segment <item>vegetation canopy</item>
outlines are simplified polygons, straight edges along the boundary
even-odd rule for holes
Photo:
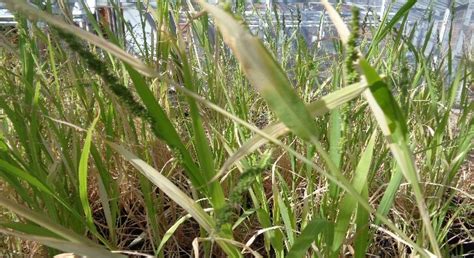
[[[474,132],[472,95],[474,64],[473,53],[467,52],[459,59],[453,57],[451,45],[434,44],[429,52],[426,44],[435,32],[432,25],[421,48],[413,43],[416,26],[408,27],[407,18],[416,1],[409,1],[390,17],[388,9],[382,17],[353,7],[350,16],[340,17],[345,4],[332,5],[325,0],[320,3],[324,11],[317,29],[330,35],[309,43],[300,27],[285,26],[288,21],[275,3],[271,9],[239,0],[212,5],[204,1],[159,1],[151,6],[147,1],[137,3],[139,27],[132,27],[125,17],[123,9],[112,1],[105,10],[86,10],[88,31],[79,27],[65,1],[60,1],[58,10],[48,1],[0,0],[15,16],[15,26],[0,27],[0,255],[53,256],[65,252],[88,257],[335,257],[375,255],[385,257],[443,257],[472,254],[474,214],[472,150]],[[252,16],[264,26],[256,28],[249,26]],[[112,21],[97,14],[103,11],[112,16]],[[454,25],[452,21],[448,36],[450,42]],[[155,25],[150,35],[150,21]]]

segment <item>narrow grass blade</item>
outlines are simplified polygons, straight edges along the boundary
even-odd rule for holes
[[[316,219],[311,220],[301,233],[296,239],[294,244],[291,247],[286,257],[305,257],[306,252],[310,247],[312,243],[316,240],[322,235],[326,241],[326,242],[329,247],[332,240],[332,234],[334,225],[330,222],[324,219],[318,218],[314,218]]]
[[[415,4],[416,4],[417,0],[410,0],[405,2],[405,3],[397,12],[391,19],[388,23],[382,26],[379,26],[379,28],[374,37],[372,40],[370,47],[367,53],[367,56],[370,56],[374,46],[378,46],[380,42],[395,26],[410,10]]]
[[[369,234],[369,221],[370,215],[368,211],[358,205],[355,223],[356,223],[356,230],[354,238],[355,238],[354,243],[355,255],[354,253],[355,258],[361,258],[366,257],[366,250],[370,243]],[[368,183],[365,181],[361,194],[364,199],[369,199],[368,187]]]
[[[327,95],[307,105],[310,114],[314,116],[321,116],[345,103],[358,97],[367,88],[367,84],[364,82],[360,82],[343,88]],[[243,158],[243,157],[256,150],[268,142],[268,139],[260,135],[256,135],[246,142],[235,152],[227,159],[219,171],[218,175],[222,175],[226,171],[236,162]],[[262,130],[267,134],[275,138],[277,138],[286,135],[290,130],[286,127],[284,123],[279,122],[268,126]]]
[[[0,223],[0,228],[3,228],[15,230],[25,234],[31,235],[35,235],[55,238],[62,239],[64,239],[59,236],[48,230],[43,227],[41,227],[30,222],[8,222],[4,223]]]
[[[0,196],[0,205],[8,209],[12,212],[31,221],[65,239],[75,243],[80,243],[89,245],[94,243],[90,240],[84,237],[79,235],[72,231],[52,222],[49,218],[46,217],[42,214],[38,213],[8,199]]]
[[[55,199],[69,211],[71,212],[71,214],[77,218],[80,218],[80,214],[63,199],[59,195],[54,192],[48,184],[37,178],[26,171],[11,164],[4,160],[0,159],[0,171],[3,171],[11,182],[15,188],[22,187],[20,183],[17,179],[21,179],[28,183],[29,185],[50,196]],[[27,195],[23,195],[26,202],[30,197]],[[23,189],[18,192],[22,193]]]
[[[54,26],[77,36],[96,46],[100,47],[133,67],[145,75],[154,77],[158,75],[158,72],[144,64],[138,59],[129,54],[116,45],[109,42],[105,39],[83,30],[78,27],[68,24],[49,14],[34,7],[23,0],[2,0],[2,2],[6,3],[9,9],[12,10],[17,11],[28,16],[33,19],[41,19]]]
[[[383,216],[386,216],[389,212],[392,206],[395,199],[396,194],[399,188],[399,187],[403,180],[403,174],[401,171],[399,166],[396,166],[395,171],[392,173],[391,178],[386,189],[382,198],[377,208],[377,213]],[[378,219],[376,219],[374,223],[374,224],[378,225],[382,222]]]
[[[197,204],[168,179],[162,175],[152,167],[121,146],[111,142],[107,142],[111,147],[120,154],[153,183],[161,189],[165,193],[174,201],[189,213],[206,231],[211,232],[213,228],[214,224],[210,218],[198,204]]]
[[[336,221],[334,231],[334,239],[333,243],[332,250],[337,257],[338,251],[342,245],[345,239],[352,215],[356,209],[357,203],[355,199],[349,194],[345,193],[343,198],[339,205],[339,212]],[[371,137],[361,157],[356,169],[352,182],[352,184],[355,190],[362,195],[363,190],[365,185],[367,188],[367,179],[372,159],[376,136],[376,132],[374,132]]]
[[[182,163],[187,172],[188,176],[196,187],[202,186],[205,184],[205,180],[200,175],[199,170],[194,162],[190,153],[182,141],[178,133],[170,120],[155,98],[153,93],[148,87],[144,78],[136,71],[132,67],[125,65],[126,68],[133,82],[138,94],[146,107],[150,116],[153,118],[152,129],[156,136],[164,140],[170,147],[172,149],[176,151],[181,155]]]
[[[95,227],[92,215],[92,212],[88,198],[88,164],[91,145],[92,138],[92,134],[100,116],[99,113],[93,121],[90,127],[87,132],[79,163],[78,172],[79,196],[81,201],[82,207],[86,220],[90,227]]]
[[[159,245],[155,253],[160,253],[165,245],[173,235],[176,231],[180,225],[181,225],[189,219],[192,217],[190,216],[192,215],[188,214],[179,219],[169,228],[168,229],[163,236]],[[208,209],[205,211],[209,211],[212,209]]]
[[[433,230],[428,212],[419,183],[417,171],[414,162],[411,151],[408,145],[408,132],[406,126],[406,122],[398,105],[387,86],[381,79],[376,72],[365,60],[361,59],[360,64],[361,68],[365,75],[369,84],[372,84],[370,91],[366,91],[364,94],[379,125],[388,143],[394,157],[403,174],[412,187],[425,229],[435,254],[441,256],[438,244]]]
[[[286,75],[259,39],[251,34],[249,30],[241,24],[237,23],[232,15],[217,7],[200,0],[200,3],[206,11],[213,15],[225,42],[233,51],[251,84],[260,92],[272,110],[285,125],[293,132],[300,137],[307,140],[317,138],[316,125],[308,110],[296,93]]]
[[[42,236],[29,234],[24,234],[10,230],[0,229],[0,233],[13,236],[27,240],[32,241],[60,250],[73,253],[77,255],[92,257],[117,258],[122,258],[127,257],[120,254],[116,254],[106,250],[98,246],[90,244],[82,243],[76,243],[49,237]]]
[[[120,154],[154,184],[158,187],[175,202],[190,214],[199,224],[205,230],[210,234],[216,232],[215,223],[207,213],[194,201],[183,192],[167,178],[161,174],[152,167],[121,146],[111,142],[107,142],[111,147]],[[236,248],[223,241],[217,241],[223,250],[230,256],[240,256],[240,253],[235,253]]]
[[[408,146],[408,132],[406,126],[406,122],[398,105],[388,87],[382,80],[378,74],[364,58],[360,57],[358,64],[364,75],[370,88],[364,92],[364,96],[367,100],[374,116],[390,147],[392,154],[405,177],[412,186],[418,208],[420,212],[423,224],[435,254],[441,257],[439,246],[437,242],[420,186],[418,181],[418,177],[411,151]],[[329,3],[327,0],[323,0],[322,2],[330,15],[330,17],[334,24],[343,43],[347,43],[349,34],[349,30],[339,15]]]

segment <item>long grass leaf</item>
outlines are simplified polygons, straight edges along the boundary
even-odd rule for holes
[[[432,226],[421,188],[419,182],[417,170],[414,161],[413,156],[408,144],[408,132],[403,114],[387,86],[373,69],[364,59],[360,59],[360,65],[368,83],[372,85],[368,91],[364,92],[364,94],[378,123],[380,128],[386,139],[393,155],[404,176],[411,185],[414,193],[424,226],[435,254],[441,256],[438,244]]]
[[[129,54],[119,47],[109,42],[105,39],[83,30],[78,27],[68,24],[49,14],[34,7],[23,0],[2,0],[0,1],[6,3],[9,9],[28,15],[32,19],[41,19],[54,26],[77,36],[96,46],[100,47],[133,67],[145,75],[154,77],[158,75],[157,71],[149,67],[138,59]]]
[[[36,235],[28,234],[24,234],[10,230],[0,229],[0,232],[7,235],[11,235],[17,237],[27,240],[32,241],[60,250],[73,253],[77,255],[92,257],[117,258],[123,258],[127,256],[119,254],[113,253],[104,249],[99,246],[94,245],[85,243],[80,243],[70,242],[54,238]]]
[[[111,142],[108,142],[109,146],[119,153],[147,178],[181,207],[189,213],[199,224],[205,230],[210,234],[217,232],[214,221],[211,218],[196,202],[189,197],[167,178],[161,174],[152,167],[121,146]],[[224,241],[217,241],[226,253],[231,256],[241,256],[235,253],[235,248]]]
[[[355,199],[350,195],[346,193],[343,198],[339,205],[339,212],[336,221],[334,231],[334,239],[332,249],[333,252],[337,253],[346,237],[352,215],[356,209],[357,203]],[[361,157],[357,166],[352,182],[352,184],[355,190],[362,195],[362,191],[367,184],[367,179],[372,159],[376,136],[376,132],[374,132],[371,137]]]
[[[205,10],[214,16],[217,25],[226,43],[233,51],[251,84],[260,92],[272,110],[285,125],[293,132],[300,137],[307,140],[317,137],[316,126],[308,110],[296,93],[292,87],[290,82],[278,63],[274,59],[258,38],[252,35],[248,29],[241,24],[237,23],[232,15],[217,7],[200,1]]]
[[[153,93],[148,87],[144,78],[136,71],[132,67],[125,65],[126,68],[133,82],[138,94],[146,107],[150,116],[152,117],[152,129],[156,136],[164,140],[169,145],[171,149],[178,152],[181,157],[182,163],[187,172],[188,176],[196,187],[204,186],[205,182],[201,176],[199,170],[194,162],[190,153],[182,141],[178,133],[165,112],[154,97]]]
[[[88,197],[89,196],[88,191],[88,174],[89,176],[88,169],[88,164],[91,145],[92,138],[92,134],[94,130],[95,126],[99,119],[100,115],[99,113],[93,121],[90,127],[87,132],[79,163],[78,170],[79,193],[80,201],[81,199],[82,208],[88,224],[93,227],[95,227],[92,215],[92,211],[90,205]]]
[[[363,93],[368,102],[372,112],[378,123],[388,143],[394,157],[400,167],[403,174],[413,188],[414,193],[418,208],[422,218],[423,224],[435,254],[441,256],[440,250],[431,224],[430,219],[420,186],[418,181],[417,174],[411,151],[408,146],[408,134],[406,126],[406,122],[398,105],[387,86],[382,80],[378,74],[364,58],[360,57],[358,64],[371,88]],[[329,13],[330,17],[334,24],[342,41],[346,44],[348,41],[349,30],[340,16],[328,2],[327,0],[323,0],[322,2]]]
[[[4,197],[0,196],[0,205],[8,209],[12,212],[33,222],[47,229],[61,237],[74,243],[93,244],[91,240],[81,236],[70,230],[65,228],[60,225],[56,224],[42,214],[35,211],[31,210],[8,199]]]
[[[331,241],[332,237],[332,233],[334,225],[330,222],[324,219],[318,218],[314,218],[316,219],[311,220],[301,233],[296,239],[294,243],[291,247],[286,257],[305,257],[306,252],[310,247],[312,243],[316,240],[322,235],[327,241]]]
[[[328,94],[320,99],[308,104],[307,107],[312,116],[322,116],[332,110],[349,101],[358,97],[367,88],[367,84],[363,82],[359,82]],[[261,135],[257,134],[246,142],[225,161],[218,174],[221,175],[226,171],[236,162],[243,158],[243,157],[256,150],[270,141]],[[290,130],[286,127],[284,123],[278,122],[267,127],[262,131],[275,138],[278,138],[287,134]]]

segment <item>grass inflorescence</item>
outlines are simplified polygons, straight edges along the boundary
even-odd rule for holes
[[[360,19],[360,10],[356,7],[352,7],[352,20],[350,29],[351,33],[347,44],[346,51],[345,67],[346,69],[346,79],[348,84],[352,84],[360,81],[360,77],[357,70],[356,71],[355,64],[357,63],[359,56],[358,47],[358,43],[360,27],[359,25]]]

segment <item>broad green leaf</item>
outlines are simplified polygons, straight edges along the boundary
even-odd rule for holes
[[[294,244],[291,247],[286,257],[305,257],[305,255],[308,250],[313,242],[322,236],[323,236],[326,241],[327,245],[330,246],[330,243],[333,236],[332,235],[334,225],[330,222],[324,219],[319,218],[315,218],[311,220],[301,233],[296,239]]]

